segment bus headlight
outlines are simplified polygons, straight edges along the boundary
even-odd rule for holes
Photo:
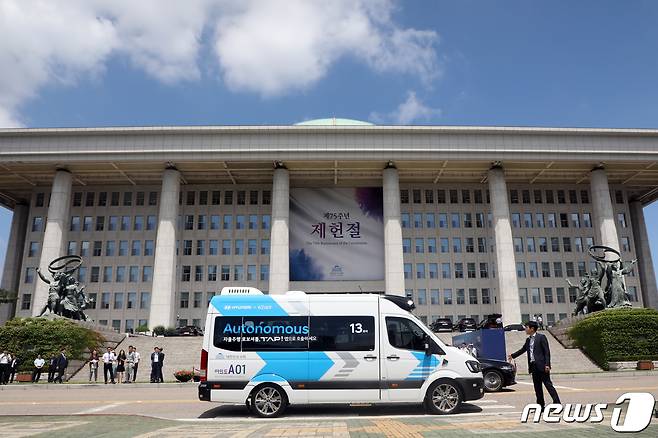
[[[471,371],[473,373],[477,373],[481,372],[481,370],[480,365],[478,361],[472,361],[468,360],[470,361],[466,361],[466,365],[470,372]]]

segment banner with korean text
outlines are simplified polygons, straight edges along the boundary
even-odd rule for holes
[[[384,280],[384,238],[383,215],[383,193],[381,187],[368,187],[366,188],[291,188],[290,193],[289,243],[290,253],[290,281]]]

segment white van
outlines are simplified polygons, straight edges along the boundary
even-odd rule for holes
[[[289,292],[284,295],[266,295],[257,289],[229,287],[222,290],[220,295],[213,297],[209,305],[201,359],[201,382],[198,389],[199,399],[205,401],[245,404],[252,413],[261,417],[281,416],[289,404],[364,403],[423,403],[431,413],[448,414],[457,411],[463,401],[479,399],[483,396],[483,379],[478,360],[456,348],[444,345],[427,327],[409,312],[413,307],[413,302],[403,297],[371,294],[307,294],[303,292]]]

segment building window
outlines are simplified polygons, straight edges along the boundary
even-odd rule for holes
[[[478,302],[477,289],[473,288],[469,288],[469,304],[478,304]]]
[[[38,232],[42,231],[43,219],[41,216],[34,216],[32,220],[31,232]],[[78,220],[79,222],[79,217]]]
[[[619,224],[621,228],[627,228],[626,216],[625,213],[618,213],[617,217],[618,221]]]
[[[260,266],[260,280],[263,281],[268,281],[269,279],[269,265],[265,264],[261,265]]]
[[[182,266],[181,277],[181,281],[185,282],[189,282],[191,277],[191,266],[189,265],[184,265]]]
[[[189,292],[181,292],[180,295],[180,300],[179,307],[182,308],[188,308],[189,306]]]
[[[452,289],[444,289],[444,305],[452,305]]]
[[[123,293],[115,293],[114,296],[114,304],[113,308],[116,309],[123,309]]]
[[[519,293],[520,303],[523,304],[528,304],[528,293],[527,288],[521,288],[519,289]]]
[[[463,263],[456,263],[454,264],[455,268],[454,274],[456,279],[464,278],[463,267]]]
[[[208,268],[208,281],[217,281],[217,265],[209,265]]]
[[[204,277],[204,266],[202,265],[196,265],[195,268],[195,280],[193,281],[199,282],[203,281]]]
[[[142,271],[142,282],[151,282],[153,278],[153,267],[151,266],[143,266]]]
[[[458,305],[462,305],[465,304],[465,290],[463,289],[457,289],[457,293],[456,295],[457,299],[457,303]]]
[[[268,239],[262,239],[261,242],[261,255],[269,255],[270,253],[270,240]]]
[[[490,304],[490,291],[488,288],[484,288],[481,290],[482,296],[482,304]]]
[[[404,263],[403,267],[404,269],[404,279],[411,279],[412,277],[411,272],[412,274],[412,265],[409,263]]]
[[[425,190],[425,203],[430,204],[434,203],[434,194],[433,190]]]
[[[221,196],[220,191],[212,191],[211,196],[211,204],[214,205],[219,205],[220,203],[220,198]]]
[[[101,309],[109,309],[110,305],[110,293],[108,292],[103,292],[101,295]]]
[[[410,253],[411,253],[411,239],[405,238],[402,241],[403,254]]]
[[[544,288],[544,302],[548,304],[553,303],[553,295],[552,288],[548,287]]]
[[[421,202],[421,192],[419,189],[415,189],[412,191],[413,195],[413,203],[416,204],[420,204]]]
[[[404,190],[400,190],[400,200],[401,204],[408,204],[409,202],[409,191],[405,189]]]
[[[221,281],[229,281],[230,279],[230,266],[228,265],[222,265],[221,268]]]
[[[526,276],[525,263],[523,262],[516,262],[516,266],[517,276],[519,278],[525,278]]]

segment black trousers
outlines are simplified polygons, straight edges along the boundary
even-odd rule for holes
[[[110,380],[113,384],[114,382],[114,375],[112,363],[104,363],[104,382],[107,383],[108,381],[108,374],[109,372]]]
[[[65,368],[58,368],[57,371],[57,375],[53,382],[56,382],[63,383],[63,379],[65,375]]]
[[[151,383],[156,383],[161,381],[162,371],[162,364],[157,362],[153,362],[151,368],[151,374],[150,379]]]
[[[9,378],[10,366],[9,364],[0,364],[0,384],[6,384]]]
[[[545,402],[542,385],[545,386],[552,399],[553,403],[560,404],[559,396],[550,379],[550,373],[545,372],[545,370],[536,368],[533,361],[530,365],[530,369],[533,381],[537,404],[544,408]]]
[[[53,382],[54,380],[57,369],[55,368],[49,368],[48,373],[48,382]]]
[[[136,382],[136,378],[138,369],[139,363],[134,363],[133,368],[133,374],[132,378],[133,382]]]
[[[35,368],[32,374],[32,382],[39,382],[42,371],[42,369],[40,368]]]

